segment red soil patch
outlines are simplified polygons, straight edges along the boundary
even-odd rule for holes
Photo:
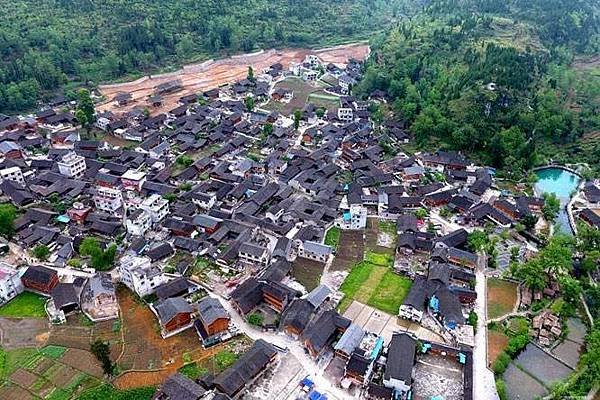
[[[500,332],[492,331],[488,331],[488,365],[492,365],[498,356],[506,347],[508,343],[509,337]]]
[[[29,387],[39,378],[34,374],[26,370],[22,369],[18,369],[10,376],[10,380],[15,383],[23,387]]]
[[[171,110],[177,106],[178,99],[182,96],[204,91],[237,81],[246,77],[248,66],[252,66],[257,73],[262,71],[276,63],[281,63],[286,70],[292,62],[301,62],[307,54],[316,54],[326,63],[345,64],[350,58],[365,59],[370,50],[368,45],[360,43],[340,46],[323,50],[294,49],[270,50],[258,53],[236,56],[225,59],[185,66],[181,70],[171,73],[144,77],[135,81],[118,84],[101,85],[99,89],[102,95],[108,100],[96,108],[100,111],[111,111],[118,114],[127,112],[136,107],[148,107],[153,115]],[[154,89],[157,85],[178,79],[182,82],[183,90],[162,96],[164,102],[160,107],[152,108],[147,102],[148,97],[154,93]],[[127,106],[119,107],[114,104],[113,99],[118,92],[126,92],[132,94],[132,101]]]
[[[146,305],[135,299],[131,292],[124,288],[119,288],[118,294],[122,313],[122,326],[125,344],[123,355],[116,361],[124,373],[113,382],[118,389],[125,389],[159,384],[166,377],[183,366],[183,355],[187,354],[187,358],[194,361],[198,361],[216,354],[222,346],[216,346],[208,350],[202,348],[195,330],[191,328],[175,336],[165,339],[161,337],[155,316]],[[130,372],[126,370],[135,370]]]
[[[0,399],[7,400],[28,400],[33,399],[33,396],[26,390],[16,385],[12,384],[6,384],[0,388]]]

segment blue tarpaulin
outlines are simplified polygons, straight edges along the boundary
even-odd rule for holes
[[[306,377],[300,382],[301,386],[305,386],[311,388],[314,386],[314,383],[310,378]]]
[[[461,364],[465,364],[466,362],[466,355],[463,353],[459,353],[458,356],[459,361]]]
[[[351,220],[351,213],[349,212],[344,212],[343,214],[343,218],[346,222],[347,221]]]
[[[429,343],[423,343],[421,351],[423,352],[421,353],[427,353],[427,351],[431,348],[431,344]]]
[[[435,295],[431,297],[429,304],[432,309],[436,312],[440,311],[439,310],[439,301],[436,297]]]
[[[327,396],[315,390],[309,394],[309,400],[327,400]]]

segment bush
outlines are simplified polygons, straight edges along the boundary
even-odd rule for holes
[[[496,379],[496,387],[498,395],[500,399],[501,400],[508,400],[507,390],[506,389],[506,385],[504,381],[500,379]]]
[[[510,363],[511,361],[511,357],[504,351],[498,355],[498,356],[494,362],[492,368],[495,375],[500,376],[502,375]]]
[[[528,334],[520,334],[509,339],[508,345],[505,351],[511,358],[515,358],[526,346],[529,342],[529,338]]]
[[[38,245],[32,250],[34,257],[41,261],[46,261],[49,255],[50,255],[50,251],[48,247],[45,245]]]
[[[474,329],[476,329],[478,320],[478,316],[474,310],[471,310],[468,317],[468,324],[472,326],[473,326]]]
[[[247,318],[247,320],[250,325],[257,326],[262,326],[263,324],[263,316],[259,314],[253,313],[254,314],[250,314]]]
[[[114,366],[110,358],[110,347],[108,343],[101,340],[102,339],[97,339],[91,346],[91,351],[101,363],[103,370],[106,375],[112,375],[114,370]]]

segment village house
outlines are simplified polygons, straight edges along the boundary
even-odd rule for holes
[[[64,155],[57,163],[60,174],[64,175],[71,178],[81,178],[84,174],[86,170],[86,162],[85,158],[73,152],[71,152]]]
[[[119,318],[119,307],[115,287],[109,274],[99,273],[88,278],[86,283],[82,290],[80,303],[82,311],[93,321],[101,321]]]
[[[220,374],[214,380],[214,385],[218,390],[231,398],[235,398],[242,390],[258,376],[266,370],[275,360],[277,356],[277,351],[272,345],[262,339],[260,339],[254,342],[253,346],[230,367]]]
[[[326,263],[332,253],[332,248],[326,245],[312,241],[299,241],[298,246],[298,257]]]
[[[169,337],[182,331],[192,326],[193,325],[192,318],[193,310],[189,303],[182,297],[175,297],[159,301],[153,305],[153,307],[158,317],[161,328],[161,334],[164,338]]]
[[[206,391],[198,384],[191,379],[179,373],[170,376],[161,384],[152,398],[154,400],[200,400],[204,395]]]
[[[121,191],[117,189],[112,188],[103,186],[97,186],[93,198],[95,206],[98,210],[105,211],[110,213],[114,213],[122,207],[123,200]]]
[[[121,281],[123,283],[141,297],[154,293],[158,286],[166,282],[166,278],[158,268],[152,266],[150,257],[141,257],[130,255],[125,255],[120,259],[119,270]]]
[[[209,297],[205,297],[197,303],[196,308],[197,306],[198,317],[195,322],[195,326],[198,333],[204,343],[208,339],[216,335],[222,334],[228,331],[231,318],[218,299]]]
[[[36,265],[31,265],[24,273],[21,278],[24,288],[47,295],[50,295],[55,286],[59,283],[58,275],[56,271],[52,269]]]
[[[402,396],[406,395],[411,390],[412,384],[412,371],[415,361],[417,340],[408,333],[394,333],[387,349],[386,362],[383,383],[385,387],[392,388]]]
[[[20,275],[22,271],[4,262],[0,262],[0,305],[5,304],[23,291],[24,287]]]

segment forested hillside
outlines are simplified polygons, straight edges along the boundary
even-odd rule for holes
[[[488,164],[499,168],[501,173],[518,179],[531,167],[552,158],[570,162],[589,161],[597,171],[600,167],[600,143],[594,139],[600,127],[600,62],[592,56],[600,51],[598,2],[547,0],[434,0],[422,15],[410,21],[403,21],[376,41],[365,79],[355,92],[366,96],[376,89],[385,90],[390,98],[390,110],[397,119],[404,120],[414,135],[420,148],[446,148],[462,150]]]
[[[324,46],[349,40],[368,39],[372,33],[382,30],[399,17],[419,9],[419,1],[399,0],[345,0],[341,1],[313,0],[66,0],[0,0],[0,112],[16,111],[32,107],[40,96],[47,95],[69,82],[80,83],[112,80],[188,61],[206,59],[226,53],[251,51],[258,48],[289,46]]]

